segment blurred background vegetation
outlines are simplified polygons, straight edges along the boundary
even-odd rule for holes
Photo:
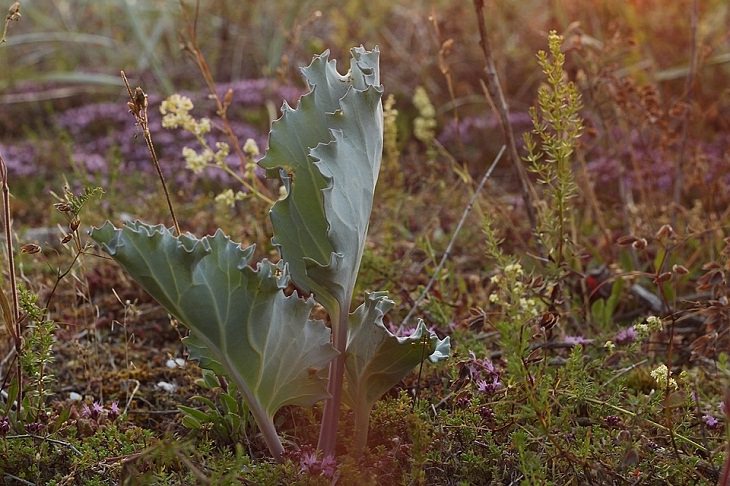
[[[197,25],[199,43],[218,82],[265,77],[297,82],[296,68],[308,63],[312,55],[330,48],[334,58],[345,58],[351,45],[381,46],[384,83],[388,92],[409,99],[416,85],[424,86],[442,115],[450,116],[456,107],[465,111],[487,111],[479,83],[482,63],[472,3],[467,1],[434,0],[374,1],[271,0],[263,1],[201,0]],[[22,3],[23,20],[12,26],[6,43],[0,51],[0,95],[5,131],[18,126],[16,112],[24,113],[26,121],[48,106],[43,101],[72,104],[95,99],[117,100],[122,92],[118,73],[122,68],[149,92],[167,95],[176,90],[201,87],[198,74],[180,47],[180,34],[194,15],[194,2],[187,0],[29,0]],[[533,61],[535,52],[545,46],[547,31],[553,29],[567,36],[567,46],[613,54],[602,62],[646,81],[659,80],[670,95],[682,92],[691,57],[691,0],[575,1],[524,0],[487,3],[487,20],[503,85],[514,109],[523,112],[531,103],[540,74]],[[701,69],[697,92],[700,99],[727,96],[726,78],[730,61],[730,8],[724,0],[701,1],[697,31]],[[447,76],[451,78],[453,97],[449,93]]]

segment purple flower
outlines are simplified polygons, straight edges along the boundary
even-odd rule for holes
[[[0,436],[4,437],[9,431],[10,429],[10,423],[8,417],[4,417],[0,418]]]
[[[713,416],[709,414],[705,414],[702,418],[703,421],[708,428],[713,430],[719,428],[720,425],[718,419]]]
[[[333,477],[336,471],[336,459],[332,456],[327,456],[320,460],[317,454],[317,452],[308,448],[303,448],[300,452],[299,456],[300,468],[300,472],[312,475],[319,475],[331,478]]]
[[[92,418],[94,419],[98,419],[104,411],[103,407],[100,403],[96,402],[95,401],[92,405],[90,413]]]
[[[315,451],[307,451],[301,453],[300,460],[300,471],[310,473],[315,466],[318,462],[317,455]]]
[[[41,432],[45,426],[41,423],[37,422],[27,423],[26,428],[27,432],[31,434],[35,434]]]
[[[109,411],[109,417],[113,420],[118,417],[121,413],[119,406],[117,401],[113,401],[110,406]]]
[[[594,341],[593,340],[582,337],[584,336],[574,335],[566,335],[564,338],[564,342],[567,344],[580,345],[589,344]]]
[[[502,386],[501,382],[499,381],[498,376],[495,375],[492,382],[488,382],[485,380],[480,380],[476,382],[478,390],[483,393],[492,394],[499,390]]]
[[[604,423],[609,427],[616,427],[620,425],[621,423],[621,418],[617,416],[613,415],[609,415],[604,418]]]
[[[336,461],[333,455],[328,455],[322,459],[320,466],[321,470],[320,474],[328,478],[332,478],[336,471]]]
[[[492,408],[488,406],[484,405],[482,405],[478,410],[479,415],[481,416],[483,420],[488,421],[492,420],[494,417],[494,412]]]
[[[634,326],[632,326],[618,332],[614,338],[614,342],[619,345],[626,344],[630,343],[635,341],[636,337],[636,332]]]
[[[85,418],[89,418],[91,415],[91,410],[88,404],[84,404],[82,408],[80,413],[81,417]]]

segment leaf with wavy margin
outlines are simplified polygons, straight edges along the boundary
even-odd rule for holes
[[[202,366],[227,375],[239,387],[274,456],[279,458],[283,449],[274,428],[273,416],[280,407],[292,404],[308,406],[328,397],[323,371],[337,354],[330,342],[330,332],[323,322],[309,319],[314,300],[303,300],[294,295],[287,297],[281,289],[286,286],[288,278],[285,266],[264,260],[254,269],[248,266],[254,250],[253,245],[243,249],[218,230],[215,235],[198,239],[191,235],[176,237],[162,225],[152,226],[137,222],[130,223],[119,229],[107,222],[103,227],[91,231],[91,236],[152,296],[192,332],[185,341],[193,358],[199,360]]]
[[[450,352],[450,337],[441,340],[433,333],[428,331],[423,321],[419,320],[418,324],[409,336],[397,337],[384,326],[383,317],[394,305],[385,292],[369,293],[367,300],[350,315],[348,343],[345,361],[345,379],[344,400],[355,413],[355,443],[357,448],[362,450],[366,444],[369,415],[374,403],[400,381],[416,366],[427,358],[432,362],[437,362],[448,357]]]

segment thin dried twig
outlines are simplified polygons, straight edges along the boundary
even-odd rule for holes
[[[136,87],[133,93],[124,71],[121,71],[121,76],[127,89],[130,99],[128,106],[134,116],[137,123],[140,127],[153,163],[160,179],[176,233],[177,235],[181,235],[181,230],[175,214],[167,187],[152,140],[151,134],[149,129],[147,109],[148,105],[147,96],[140,87]]]
[[[506,150],[504,144],[490,166],[481,179],[467,205],[441,259],[431,278],[419,297],[415,301],[411,309],[399,326],[398,331],[402,330],[416,311],[420,303],[424,299],[439,276],[440,272],[451,253],[455,241],[468,215],[475,203],[479,193],[490,176]]]
[[[16,368],[18,384],[18,393],[17,400],[18,412],[21,408],[23,391],[22,360],[22,334],[16,276],[15,270],[13,244],[12,242],[10,212],[10,203],[7,166],[3,157],[0,154],[0,181],[2,189],[4,230],[7,248],[8,267],[12,299],[12,318],[14,322],[14,345],[16,352]]]
[[[484,69],[486,77],[485,89],[488,100],[498,115],[513,166],[519,178],[521,186],[521,193],[532,229],[536,230],[536,219],[534,203],[537,199],[534,189],[529,180],[527,172],[518,154],[514,133],[508,115],[509,111],[497,73],[484,18],[484,0],[473,0],[476,13],[481,46],[485,61]]]

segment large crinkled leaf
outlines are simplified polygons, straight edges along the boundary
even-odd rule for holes
[[[281,289],[287,284],[286,267],[264,260],[254,269],[248,266],[254,250],[253,246],[243,249],[218,230],[215,235],[198,239],[190,235],[175,237],[162,225],[152,226],[135,221],[119,229],[107,222],[102,228],[92,230],[91,235],[141,286],[192,332],[187,342],[192,356],[204,366],[229,376],[241,390],[264,435],[273,429],[273,416],[280,407],[290,404],[309,405],[328,397],[323,371],[337,354],[330,343],[330,332],[323,322],[308,319],[314,300],[303,300],[294,295],[286,296]]]
[[[279,247],[283,259],[288,262],[293,281],[301,290],[313,292],[315,298],[326,308],[331,320],[334,348],[341,352],[345,350],[347,335],[347,321],[366,236],[381,159],[383,142],[382,97],[379,75],[379,51],[366,51],[363,47],[351,49],[350,71],[344,76],[337,73],[335,61],[328,61],[328,52],[316,57],[302,72],[311,89],[300,101],[296,110],[284,104],[282,117],[272,125],[267,155],[258,163],[271,173],[278,173],[287,191],[286,197],[275,204],[271,211],[274,234],[273,242]],[[327,454],[335,453],[336,433],[344,369],[344,355],[340,356],[331,363],[329,389],[332,397],[325,405],[319,447]]]
[[[400,381],[417,365],[427,358],[433,363],[449,357],[450,349],[450,337],[440,340],[435,334],[428,331],[423,321],[419,320],[417,327],[408,337],[397,337],[384,326],[383,317],[394,305],[385,292],[369,293],[367,300],[349,316],[349,334],[345,361],[346,365],[344,398],[346,402],[355,413],[356,433],[356,443],[361,449],[365,444],[369,414],[375,402]]]
[[[337,72],[335,61],[328,60],[328,52],[316,57],[302,72],[311,89],[294,110],[285,103],[282,117],[273,124],[269,142],[269,150],[259,164],[271,171],[279,170],[287,190],[287,197],[276,203],[270,214],[275,232],[274,241],[289,265],[293,281],[303,290],[312,292],[331,314],[347,314],[362,254],[382,152],[382,89],[379,85],[378,51],[355,48],[352,52],[350,71],[344,76]]]

